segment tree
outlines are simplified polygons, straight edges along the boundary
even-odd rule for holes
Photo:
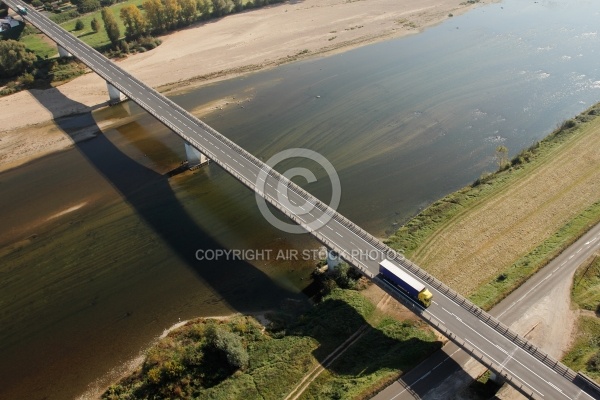
[[[234,333],[215,326],[216,325],[208,325],[206,332],[207,345],[219,351],[224,354],[230,367],[235,370],[247,368],[249,361],[249,357],[240,337],[240,336]]]
[[[197,0],[197,9],[200,14],[200,18],[203,19],[208,19],[210,15],[210,5],[208,1],[209,0]]]
[[[0,77],[7,78],[16,76],[30,69],[36,60],[36,58],[34,54],[28,51],[22,43],[12,40],[0,41]]]
[[[600,351],[599,351],[590,358],[587,363],[587,369],[592,372],[600,372]]]
[[[357,281],[356,272],[347,263],[341,263],[335,267],[332,276],[338,286],[343,289],[355,289]]]
[[[233,8],[233,4],[231,0],[212,0],[213,8],[213,14],[217,17],[223,16],[229,14],[232,8]]]
[[[82,20],[80,19],[78,19],[75,24],[75,30],[78,31],[83,30],[85,26]]]
[[[95,18],[93,18],[91,22],[91,28],[94,33],[97,33],[99,31],[100,27],[99,21]]]
[[[179,4],[179,15],[178,17],[180,25],[189,25],[195,20],[197,11],[197,4],[195,0],[178,0]]]
[[[233,0],[234,11],[238,12],[242,11],[244,6],[243,5],[243,0]]]
[[[82,14],[87,13],[98,10],[101,6],[100,1],[98,0],[82,0],[77,4],[77,8],[78,12]]]
[[[181,10],[178,0],[163,0],[165,24],[168,29],[172,29],[177,26],[178,20]]]
[[[147,0],[143,2],[143,7],[146,12],[146,17],[151,30],[154,31],[159,32],[163,31],[165,27],[164,10],[163,3],[159,0]]]
[[[138,8],[134,4],[129,4],[120,9],[120,16],[123,21],[126,28],[125,35],[129,38],[136,38],[140,36],[145,32],[146,28],[146,20]]]
[[[107,7],[103,8],[101,13],[105,28],[109,39],[113,46],[116,46],[119,42],[120,34],[120,30],[115,19],[113,14]]]
[[[502,145],[498,145],[496,149],[496,160],[499,168],[501,169],[505,167],[508,163],[508,148]]]

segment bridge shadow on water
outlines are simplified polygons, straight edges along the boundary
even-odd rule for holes
[[[208,262],[196,260],[196,250],[207,249],[215,250],[224,248],[210,234],[197,225],[182,205],[169,183],[169,176],[156,172],[132,159],[122,151],[102,133],[90,140],[76,142],[74,146],[85,158],[118,192],[137,214],[177,256],[216,292],[219,297],[236,310],[247,310],[249,297],[258,297],[267,292],[271,298],[277,297],[282,299],[299,296],[283,288],[264,273],[249,263],[241,261],[216,260]],[[73,139],[84,127],[101,131],[90,111],[71,117],[59,117],[54,120],[58,127]],[[72,109],[79,109],[86,107],[64,96],[60,91],[50,88],[45,91],[54,91],[53,95],[43,94],[36,90],[30,91],[37,101],[55,115],[57,111],[53,101],[57,100]],[[239,287],[240,279],[231,280],[231,276],[244,277],[240,280],[248,284]],[[256,287],[260,287],[263,292],[256,293]],[[165,145],[153,143],[158,148]],[[159,142],[149,137],[148,141]],[[239,190],[248,190],[243,187]]]

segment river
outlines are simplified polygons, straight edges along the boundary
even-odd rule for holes
[[[302,299],[316,260],[290,257],[274,258],[281,251],[315,249],[319,245],[308,235],[285,234],[270,226],[259,213],[253,194],[215,165],[169,178],[167,172],[177,167],[184,156],[182,141],[134,105],[114,107],[83,116],[60,120],[58,124],[67,133],[100,120],[119,120],[97,137],[0,175],[0,273],[0,377],[0,398],[71,398],[84,392],[91,383],[103,384],[111,371],[135,356],[157,335],[180,319],[278,307],[285,298]],[[340,177],[343,196],[338,211],[381,238],[427,204],[495,169],[494,150],[501,143],[512,155],[548,134],[556,125],[600,100],[600,57],[597,24],[600,4],[582,0],[524,2],[509,0],[476,9],[411,37],[379,43],[329,57],[300,62],[195,89],[172,97],[180,105],[201,115],[206,122],[263,160],[287,148],[303,147],[318,151],[332,163]],[[228,262],[196,259],[198,250],[247,249],[270,255],[264,259]],[[327,202],[332,190],[323,170],[315,169],[316,181],[302,186]],[[279,168],[314,165],[294,159]]]

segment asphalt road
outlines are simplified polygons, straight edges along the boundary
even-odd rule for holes
[[[490,367],[510,377],[511,384],[531,397],[551,399],[593,399],[572,382],[573,377],[565,377],[556,371],[562,367],[552,368],[533,355],[526,342],[517,344],[510,339],[514,334],[494,325],[487,314],[467,303],[431,278],[416,270],[409,261],[395,255],[394,261],[403,267],[411,269],[422,276],[433,295],[432,305],[426,310],[411,303],[393,288],[377,278],[379,263],[391,250],[364,231],[276,172],[259,160],[174,103],[137,79],[36,11],[31,9],[25,19],[39,29],[181,137],[312,234],[321,242],[341,255],[393,296],[409,306],[413,311],[468,349]],[[14,11],[17,5],[27,6],[19,0],[5,0]],[[406,270],[417,279],[423,280],[413,272]]]
[[[506,325],[510,325],[518,320],[529,311],[532,305],[537,303],[550,293],[556,285],[565,281],[571,281],[573,274],[580,265],[600,249],[600,224],[594,227],[526,282],[491,310],[490,314],[496,317]],[[464,370],[472,358],[453,343],[450,342],[442,349],[374,397],[377,400],[412,400],[422,398],[434,390],[439,391],[439,386],[451,384],[448,380],[452,376],[455,381],[458,374],[468,375]],[[446,394],[451,395],[451,387]]]

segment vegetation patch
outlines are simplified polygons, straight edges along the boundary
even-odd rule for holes
[[[51,12],[49,18],[90,46],[112,58],[120,58],[132,53],[144,52],[152,49],[163,43],[151,35],[163,34],[207,19],[223,17],[228,14],[242,11],[249,8],[260,7],[282,2],[282,0],[132,0],[121,2],[110,0],[74,0],[57,3],[49,1],[31,0],[31,6]],[[29,51],[17,51],[17,57],[9,64],[17,67],[0,68],[0,79],[5,79],[0,85],[5,87],[0,91],[0,95],[8,95],[27,88],[44,86],[52,75],[44,72],[41,78],[36,71],[45,69],[44,61],[57,54],[56,47],[51,45],[36,29],[28,25],[21,24],[2,35],[6,38],[17,40]],[[66,80],[66,76],[72,78],[78,75],[77,70],[49,83],[55,85]],[[36,80],[40,79],[43,83],[37,82],[33,86],[30,77]],[[0,49],[0,54],[10,54],[7,50]]]
[[[358,292],[353,290],[334,289],[322,301],[305,313],[299,316],[282,313],[271,313],[266,316],[271,322],[265,329],[252,317],[238,316],[222,320],[196,319],[173,331],[147,351],[146,359],[135,373],[109,388],[103,395],[103,399],[173,398],[256,399],[282,399],[289,395],[308,373],[355,332],[366,326],[363,335],[320,376],[310,386],[301,398],[336,398],[334,393],[342,393],[344,398],[364,396],[413,366],[441,346],[430,329],[422,322],[383,319],[374,327],[367,322],[375,311],[375,306]]]
[[[341,356],[309,386],[301,399],[340,399],[345,398],[358,399],[369,398],[397,378],[403,372],[411,368],[426,358],[435,350],[441,347],[441,343],[435,343],[433,335],[430,331],[423,329],[423,322],[407,321],[400,322],[390,318],[384,318],[381,322],[361,336],[359,340]]]
[[[578,319],[577,328],[577,332],[573,346],[569,352],[563,358],[563,363],[573,370],[583,372],[591,378],[600,383],[600,319],[596,317],[582,316]]]

